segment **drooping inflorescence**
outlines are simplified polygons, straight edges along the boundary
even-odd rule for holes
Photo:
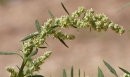
[[[32,34],[28,37],[22,40],[22,42],[23,42],[21,51],[26,59],[28,61],[31,56],[35,55],[34,51],[37,52],[40,47],[45,43],[46,39],[47,36],[53,35],[54,38],[58,39],[66,46],[67,46],[64,42],[63,40],[71,40],[75,39],[75,36],[73,34],[69,34],[63,33],[61,29],[72,27],[73,28],[90,28],[98,32],[105,31],[107,31],[109,28],[116,32],[116,33],[123,34],[125,31],[122,26],[117,25],[119,24],[115,24],[104,14],[94,14],[94,10],[92,9],[90,9],[86,11],[84,7],[79,7],[76,11],[69,15],[64,15],[59,18],[54,18],[54,16],[51,18],[50,18],[40,26],[38,22],[35,24],[38,25],[37,28],[38,31]],[[29,73],[30,74],[31,74],[36,71],[39,71],[40,69],[40,65],[42,65],[47,58],[51,55],[51,51],[46,51],[44,55],[39,57],[36,59],[30,61],[30,63],[32,63],[25,72],[21,72],[25,75]],[[13,68],[7,67],[7,70],[11,73],[10,77],[14,77],[14,74],[17,77],[18,73],[19,72],[14,72]]]

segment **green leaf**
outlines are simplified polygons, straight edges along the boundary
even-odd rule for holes
[[[119,68],[125,73],[130,74],[130,72],[129,72],[126,70],[120,67]]]
[[[86,74],[84,70],[84,77],[86,77]]]
[[[98,77],[104,77],[104,75],[101,69],[98,67]]]
[[[18,53],[12,52],[0,52],[0,55],[18,55]]]
[[[45,43],[49,46],[47,42],[45,40]]]
[[[69,48],[65,42],[61,39],[58,37],[59,40],[68,48]]]
[[[38,21],[39,20],[35,20],[35,24],[36,28],[39,33],[41,32],[41,27]]]
[[[21,41],[25,41],[29,39],[34,37],[35,36],[39,35],[39,33],[34,33],[36,34],[32,34],[28,36],[21,40]]]
[[[17,55],[21,57],[23,60],[23,58],[20,54],[13,52],[0,52],[0,55]]]
[[[46,47],[38,47],[44,49],[44,48],[48,48]]]
[[[108,63],[103,60],[104,63],[110,71],[112,73],[117,77],[118,77],[117,73],[116,72]]]
[[[69,16],[70,14],[69,13],[62,2],[61,3],[61,4],[63,8],[66,12]]]
[[[78,77],[80,77],[80,68],[78,72]]]
[[[36,50],[31,53],[28,57],[29,58],[37,54],[38,50],[38,48],[36,48]]]
[[[74,77],[73,66],[71,68],[71,77]]]
[[[48,10],[48,12],[53,20],[55,20],[55,18],[53,14],[52,14],[50,10]]]
[[[19,70],[20,70],[20,67],[17,65],[16,65]]]
[[[67,70],[63,69],[63,77],[67,77],[66,71]]]
[[[53,28],[51,29],[58,27],[60,25],[54,25],[50,27]]]
[[[129,6],[130,6],[130,3],[129,3],[125,5],[118,10],[117,13]]]
[[[32,75],[30,76],[26,76],[29,77],[45,77],[41,75]]]

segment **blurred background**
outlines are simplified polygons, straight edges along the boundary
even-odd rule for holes
[[[41,70],[42,71],[38,72],[46,77],[49,77],[50,75],[53,77],[61,77],[62,75],[62,69],[66,69],[69,76],[71,66],[73,65],[75,73],[75,76],[77,76],[78,69],[80,68],[82,73],[82,77],[85,70],[87,76],[94,77],[98,76],[97,75],[98,66],[102,69],[105,75],[105,76],[110,77],[108,76],[114,77],[105,66],[102,60],[106,61],[114,67],[119,75],[124,75],[122,71],[118,69],[118,65],[119,66],[128,70],[130,70],[130,58],[129,60],[130,52],[130,32],[127,31],[130,29],[129,23],[130,25],[130,16],[129,11],[130,13],[130,7],[129,7],[118,13],[116,13],[121,7],[130,2],[129,0],[0,0],[0,51],[9,51],[21,53],[17,50],[21,48],[21,44],[23,44],[19,41],[31,33],[32,33],[36,31],[35,26],[35,20],[38,19],[40,23],[41,24],[45,22],[50,17],[47,11],[48,8],[56,17],[60,17],[62,15],[66,15],[66,13],[63,9],[61,5],[62,1],[70,13],[74,12],[80,6],[84,6],[87,10],[91,8],[93,8],[97,14],[104,13],[115,23],[117,23],[121,25],[126,29],[126,33],[122,35],[116,34],[114,31],[110,30],[106,31],[108,32],[102,32],[98,33],[94,31],[89,32],[89,29],[80,29],[78,33],[75,29],[69,29],[65,30],[65,32],[74,34],[76,35],[76,39],[72,41],[65,41],[69,47],[69,49],[64,46],[59,40],[53,39],[50,37],[46,40],[49,45],[47,49],[40,50],[38,54],[33,58],[35,58],[41,55],[46,51],[48,50],[52,50],[53,52],[50,58],[46,60],[44,64],[41,66]],[[5,67],[8,66],[14,66],[17,71],[17,69],[16,65],[21,65],[21,61],[23,61],[17,56],[0,56],[0,77],[8,77],[9,73],[6,71]]]

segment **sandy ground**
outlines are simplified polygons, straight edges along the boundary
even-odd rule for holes
[[[120,24],[121,25],[126,29],[126,33],[122,35],[117,34],[109,29],[107,32],[96,33],[95,31],[89,32],[89,29],[80,29],[78,34],[74,29],[65,30],[69,33],[75,34],[76,35],[76,39],[72,41],[66,41],[66,42],[70,48],[69,49],[67,48],[57,40],[53,40],[50,36],[47,41],[49,45],[50,46],[46,49],[38,51],[40,52],[35,56],[35,58],[39,56],[45,52],[43,51],[52,50],[53,52],[51,56],[41,67],[42,71],[38,72],[46,77],[48,77],[51,75],[53,77],[58,77],[62,76],[62,69],[66,69],[69,76],[70,69],[72,65],[74,66],[75,70],[75,76],[77,76],[77,72],[80,67],[83,76],[83,71],[85,70],[87,76],[94,77],[98,76],[97,75],[97,70],[98,66],[102,69],[105,75],[105,76],[110,77],[108,76],[114,77],[105,66],[102,61],[103,60],[107,61],[110,64],[114,67],[119,75],[122,75],[123,73],[122,71],[118,69],[118,66],[122,67],[128,70],[130,70],[130,60],[129,62],[130,49],[129,44],[130,46],[130,32],[127,31],[130,29],[129,25],[130,17],[129,12],[130,12],[128,7],[124,10],[118,13],[116,13],[118,9],[130,1],[128,0],[10,0],[9,2],[0,4],[0,51],[11,51],[21,53],[17,50],[21,48],[21,44],[23,44],[19,41],[31,33],[35,32],[36,31],[34,22],[37,18],[41,24],[45,22],[47,18],[50,18],[49,14],[47,13],[47,9],[51,10],[52,13],[57,17],[61,16],[62,14],[66,15],[65,11],[62,8],[60,3],[63,2],[66,7],[69,11],[71,13],[76,10],[79,6],[84,6],[87,10],[91,8],[93,8],[94,9],[96,13],[104,13],[111,19],[116,23]],[[5,69],[6,66],[14,66],[16,69],[16,65],[20,65],[21,63],[21,59],[17,56],[0,56],[0,69],[0,77],[8,77],[9,74]]]

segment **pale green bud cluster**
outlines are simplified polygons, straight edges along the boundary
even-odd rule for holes
[[[85,11],[85,9],[82,5],[82,7],[79,7],[77,11],[76,9],[76,11],[72,13],[71,17],[74,18],[80,17],[82,13],[86,12]]]
[[[54,38],[60,38],[64,40],[71,40],[75,39],[75,36],[73,35],[69,35],[65,33],[64,34],[60,31],[58,31],[54,33]]]
[[[23,42],[23,47],[22,52],[26,58],[33,50],[33,43],[31,39],[29,39],[28,42]]]
[[[73,15],[62,16],[59,18],[55,18],[55,24],[60,26],[62,28],[74,27],[85,28],[92,28],[97,31],[99,32],[103,30],[106,31],[107,31],[108,27],[109,28],[116,32],[116,33],[123,34],[125,31],[122,26],[120,26],[117,24],[113,24],[113,22],[109,20],[109,18],[104,14],[96,14],[95,16],[94,11],[93,9],[92,9],[85,11],[85,8],[83,7],[79,7],[78,10],[73,13],[71,14]],[[82,18],[78,18],[82,16],[83,13],[84,15]]]
[[[122,27],[117,24],[110,23],[109,26],[109,27],[117,33],[120,33],[121,34],[125,32],[126,31],[122,28],[124,27]]]
[[[15,71],[13,67],[8,66],[7,68],[6,66],[7,71],[10,72],[10,75],[8,76],[13,77],[18,77],[18,72]]]
[[[44,23],[41,27],[40,39],[45,38],[47,36],[53,35],[54,38],[61,38],[63,40],[72,40],[76,37],[73,35],[69,35],[65,33],[62,33],[60,29],[61,28],[67,28],[71,27],[80,28],[91,28],[99,32],[102,30],[107,31],[108,27],[109,28],[115,31],[116,32],[121,34],[125,32],[125,30],[123,29],[124,28],[116,24],[112,24],[114,23],[108,19],[110,18],[106,17],[106,15],[102,14],[96,14],[95,16],[94,11],[95,10],[91,9],[86,11],[84,7],[79,7],[78,10],[77,10],[73,13],[71,14],[73,15],[66,15],[66,16],[64,15],[59,18],[54,18],[54,20],[52,19],[48,19],[47,22]],[[41,44],[45,42],[40,43],[38,42],[36,43],[39,47],[40,45]],[[82,16],[83,13],[85,15],[81,18],[78,18]],[[57,27],[51,29],[51,27],[52,27],[55,26]]]
[[[130,77],[130,75],[125,73],[122,77]]]
[[[32,54],[32,52],[35,46],[36,47],[40,47],[40,45],[41,45],[45,42],[45,38],[41,38],[37,37],[39,38],[34,37],[34,38],[28,40],[28,42],[23,42],[23,47],[22,52],[26,58],[31,52]]]
[[[111,20],[110,22],[109,18],[105,16],[107,15],[101,14],[94,14],[94,10],[92,9],[86,11],[84,7],[79,7],[76,11],[69,15],[64,15],[58,18],[56,18],[53,16],[45,22],[44,22],[42,26],[39,26],[39,24],[40,23],[36,23],[37,27],[36,25],[38,31],[30,35],[31,38],[29,38],[23,41],[22,49],[21,50],[24,55],[24,58],[29,58],[24,60],[29,60],[24,62],[28,62],[27,63],[29,62],[30,54],[31,54],[35,51],[33,50],[36,49],[40,48],[40,46],[44,44],[46,40],[46,37],[53,35],[53,37],[58,39],[63,43],[64,43],[63,40],[71,40],[75,39],[75,36],[70,34],[68,34],[61,32],[61,29],[63,29],[71,27],[78,29],[81,28],[91,28],[96,31],[99,32],[103,31],[101,30],[107,31],[108,27],[117,33],[122,34],[126,31],[122,27],[117,24],[114,24]],[[39,71],[40,69],[40,65],[43,64],[47,57],[48,58],[51,54],[51,52],[49,51],[45,53],[44,54],[44,55],[39,57],[36,59],[30,60],[30,64],[31,63],[27,69],[27,72],[26,70],[25,75],[27,74],[31,74],[35,71]],[[15,74],[17,77],[17,72],[15,72],[13,68],[9,67],[6,69],[11,73],[11,77],[15,77]],[[26,63],[24,64],[27,65]],[[33,55],[35,55],[34,53]]]
[[[32,62],[30,62],[30,65],[26,72],[26,74],[30,74],[35,71],[39,71],[40,69],[40,65],[42,65],[46,59],[50,56],[52,52],[50,51],[46,51],[48,52],[45,52],[43,56],[41,56],[36,59],[32,60]]]
[[[75,39],[75,36],[70,34],[71,35],[64,33],[63,32],[62,34],[61,29],[64,28],[62,29],[71,27],[78,28],[91,28],[98,32],[103,31],[101,30],[107,31],[108,27],[109,28],[113,30],[117,33],[121,34],[125,32],[125,30],[120,26],[116,24],[113,24],[113,22],[109,20],[109,19],[106,15],[102,14],[96,14],[95,16],[94,11],[93,9],[90,9],[86,11],[84,7],[79,7],[78,10],[77,10],[70,15],[64,15],[58,18],[54,18],[50,19],[52,18],[48,19],[46,22],[45,21],[41,27],[41,29],[40,33],[38,32],[33,33],[35,34],[39,34],[35,36],[30,39],[27,39],[29,40],[23,42],[23,45],[22,52],[26,58],[27,57],[32,53],[32,52],[34,48],[38,48],[43,44],[44,44],[46,37],[51,36],[49,35],[53,35],[54,38],[58,38],[59,40],[59,38],[63,40],[71,40]],[[38,70],[41,68],[39,66],[43,63],[45,56],[41,57],[35,60],[35,58],[32,63],[33,63],[32,67],[28,69],[31,71]]]

